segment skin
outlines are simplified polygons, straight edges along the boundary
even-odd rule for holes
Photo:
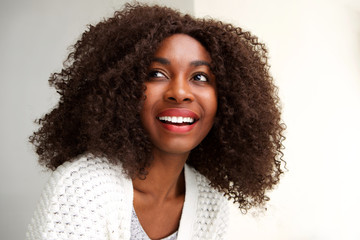
[[[153,143],[153,161],[148,170],[148,174],[145,180],[133,178],[134,194],[134,207],[142,227],[151,239],[159,239],[169,235],[178,229],[185,196],[185,182],[183,168],[191,150],[197,146],[205,137],[212,127],[217,108],[217,98],[215,77],[210,70],[211,58],[205,48],[196,39],[184,34],[174,34],[163,41],[155,54],[149,69],[149,80],[145,83],[146,87],[145,93],[146,97],[141,114],[141,120]],[[160,113],[169,109],[181,109],[193,113],[197,116],[197,120],[193,127],[181,132],[169,130],[156,118]]]

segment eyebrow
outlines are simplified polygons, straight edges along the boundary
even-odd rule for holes
[[[165,65],[169,65],[170,63],[170,61],[168,59],[164,58],[155,57],[153,60],[154,62],[158,62]]]
[[[190,65],[193,66],[200,66],[204,65],[209,67],[210,69],[211,67],[211,66],[209,62],[201,60],[197,60],[190,62]],[[156,57],[152,60],[155,62],[158,62],[165,65],[169,65],[171,63],[168,59],[164,58]]]
[[[198,61],[192,61],[190,64],[190,65],[195,66],[200,66],[204,65],[209,67],[210,69],[211,67],[211,66],[209,62],[201,60],[196,60]]]

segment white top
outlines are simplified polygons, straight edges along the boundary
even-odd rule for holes
[[[133,207],[132,209],[131,228],[130,230],[131,234],[131,239],[129,240],[151,240],[148,236],[145,231],[142,227],[137,216],[135,211]],[[161,240],[176,240],[177,238],[177,231],[175,231],[175,232],[164,238],[161,238]]]
[[[71,162],[66,162],[53,172],[44,190],[27,232],[26,240],[40,240],[62,239],[77,240],[113,240],[130,239],[130,231],[133,200],[133,190],[132,181],[125,175],[121,166],[111,164],[105,159],[90,157],[83,157]],[[191,167],[185,164],[185,198],[177,236],[177,240],[204,239],[208,240],[215,239],[226,239],[225,235],[229,216],[227,200],[216,190],[210,186],[207,179]]]

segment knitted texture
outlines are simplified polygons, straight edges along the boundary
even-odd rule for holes
[[[210,187],[207,179],[202,175],[198,173],[197,175],[197,185],[199,192],[197,208],[197,213],[196,224],[194,229],[196,234],[193,239],[224,239],[225,229],[227,229],[228,221],[227,217],[229,216],[228,207],[227,203],[222,195],[217,192],[214,188]]]
[[[94,239],[113,240],[130,239],[130,232],[133,196],[133,188],[131,180],[125,175],[121,166],[111,164],[105,159],[90,157],[83,157],[74,161],[65,163],[54,171],[45,187],[28,229],[26,236],[26,240],[41,240],[62,239],[77,240]],[[221,193],[210,187],[209,182],[206,178],[185,164],[185,175],[186,191],[185,200],[178,232],[178,239],[188,240],[193,239],[225,239],[225,235],[228,217],[228,203]]]

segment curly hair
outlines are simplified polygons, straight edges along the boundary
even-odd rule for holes
[[[245,211],[255,206],[262,207],[269,198],[264,194],[277,184],[283,171],[283,131],[285,127],[280,118],[280,107],[277,89],[269,72],[266,47],[252,34],[232,25],[211,19],[197,19],[165,7],[136,4],[128,4],[120,11],[115,12],[114,16],[99,23],[95,26],[90,25],[73,47],[65,62],[61,71],[50,76],[49,83],[54,87],[61,96],[58,105],[36,122],[41,126],[30,138],[30,142],[34,144],[41,164],[53,170],[63,163],[71,160],[82,154],[89,153],[95,156],[105,157],[113,164],[121,163],[129,177],[139,176],[147,173],[143,170],[151,164],[151,142],[141,123],[140,112],[144,99],[144,83],[148,78],[147,69],[157,48],[165,38],[177,33],[187,34],[201,43],[209,53],[213,62],[212,71],[216,77],[218,96],[218,108],[213,127],[203,141],[190,153],[187,163],[209,179],[212,186],[239,205],[240,210]]]

